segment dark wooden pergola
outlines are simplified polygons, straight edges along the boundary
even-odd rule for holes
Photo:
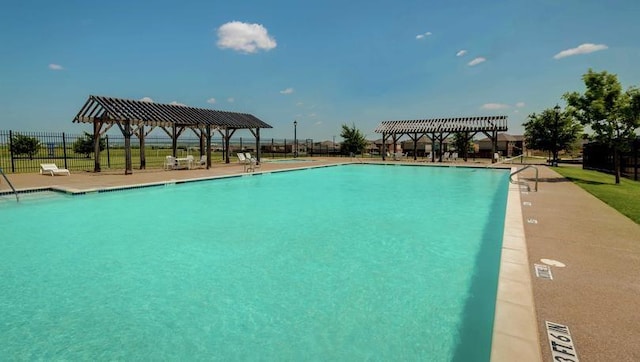
[[[145,169],[146,165],[144,149],[145,137],[156,127],[162,128],[172,140],[173,157],[177,155],[177,139],[187,129],[192,130],[200,140],[200,156],[207,155],[206,169],[211,168],[211,141],[212,131],[217,130],[224,139],[225,149],[225,162],[230,163],[230,139],[237,129],[247,129],[254,135],[256,144],[257,160],[260,161],[260,129],[273,127],[250,114],[222,111],[177,105],[90,95],[88,99],[73,120],[74,123],[93,123],[93,128],[95,164],[94,172],[101,172],[99,139],[104,134],[114,125],[118,126],[124,136],[125,144],[125,174],[132,174],[131,147],[131,136],[136,136],[140,142],[140,169]]]
[[[393,141],[394,150],[396,149],[398,140],[406,134],[413,142],[414,146],[413,153],[415,161],[417,158],[417,141],[423,135],[430,139],[432,143],[438,142],[441,151],[443,142],[448,136],[454,133],[462,133],[468,142],[477,134],[482,133],[492,140],[492,155],[496,152],[498,132],[504,132],[508,130],[507,125],[507,116],[486,116],[482,117],[471,117],[441,118],[417,120],[382,121],[374,131],[382,134],[382,144],[384,145],[390,136]],[[432,161],[435,161],[435,155],[432,151]],[[442,162],[442,152],[440,152],[439,161]],[[384,161],[386,152],[381,152]]]

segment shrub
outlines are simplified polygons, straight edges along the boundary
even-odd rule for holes
[[[17,155],[28,155],[30,159],[33,159],[33,156],[39,151],[40,147],[40,142],[36,138],[17,134],[12,136],[10,147],[11,152]]]
[[[84,154],[88,159],[94,151],[94,144],[93,135],[87,132],[84,132],[84,136],[80,137],[76,141],[73,145],[73,150],[75,153]],[[106,142],[105,138],[100,138],[99,144],[100,152],[106,148]]]

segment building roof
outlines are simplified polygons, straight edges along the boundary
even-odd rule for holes
[[[168,127],[179,126],[189,127],[210,126],[221,129],[273,128],[271,126],[251,114],[213,110],[186,106],[116,98],[90,95],[88,99],[73,120],[74,123],[92,123],[96,121],[101,121],[108,123],[130,121],[132,125],[143,125]]]
[[[507,141],[512,142],[521,141],[525,138],[521,135],[512,135],[505,133],[499,133],[497,139],[498,142],[502,142]],[[492,141],[488,138],[485,138],[478,140],[478,142],[490,142]]]

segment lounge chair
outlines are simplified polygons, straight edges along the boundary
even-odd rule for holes
[[[40,164],[41,168],[40,169],[40,174],[47,174],[52,176],[59,175],[70,175],[70,171],[66,169],[62,168],[58,168],[56,164]]]
[[[252,165],[254,169],[260,167],[260,165],[255,157],[252,157],[251,153],[247,152],[245,153],[245,157],[249,160],[251,165]]]
[[[396,152],[392,154],[393,158],[393,160],[401,160],[405,158],[406,154],[402,152]]]
[[[244,168],[245,173],[246,172],[250,170],[253,171],[253,166],[251,160],[246,158],[245,154],[243,153],[237,153],[237,156],[239,160],[239,163],[243,164]]]

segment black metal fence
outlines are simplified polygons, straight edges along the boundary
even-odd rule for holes
[[[56,163],[58,166],[77,171],[92,171],[94,167],[93,153],[85,154],[76,151],[75,144],[86,138],[84,134],[73,134],[62,132],[27,132],[0,130],[0,167],[6,173],[19,173],[38,172],[42,163]],[[261,157],[280,158],[299,156],[340,156],[340,150],[334,146],[327,146],[320,143],[314,143],[312,139],[297,139],[297,148],[293,139],[270,139],[261,139],[260,145]],[[100,153],[102,169],[125,169],[124,148],[124,137],[120,135],[104,135],[104,150]],[[145,159],[147,168],[161,168],[167,155],[172,155],[172,143],[170,137],[154,136],[146,136],[145,141]],[[224,162],[223,155],[227,145],[231,154],[240,151],[257,153],[254,137],[242,137],[232,138],[228,145],[224,144],[223,137],[211,137],[212,162]],[[183,135],[177,141],[178,156],[200,155],[200,139],[194,136]],[[131,141],[133,167],[138,168],[140,157],[140,146],[135,136]],[[17,144],[21,138],[35,139],[35,146],[30,151],[20,150]]]
[[[583,157],[583,168],[603,171],[613,173],[615,170],[613,152],[608,146],[597,143],[589,143],[584,146]],[[640,154],[640,137],[630,143],[630,151],[620,154],[621,175],[634,180],[640,180],[639,170],[640,168],[639,158]]]

